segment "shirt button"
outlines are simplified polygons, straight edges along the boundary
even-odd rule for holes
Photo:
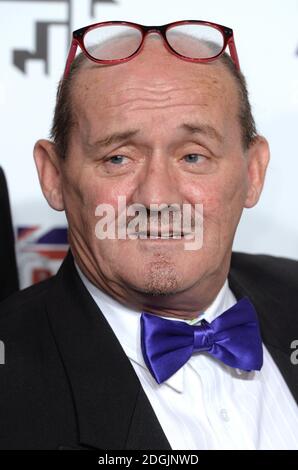
[[[230,420],[227,410],[223,408],[223,409],[220,410],[220,415],[222,420],[226,422],[230,421]]]

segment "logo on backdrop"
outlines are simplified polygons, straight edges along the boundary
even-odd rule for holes
[[[30,60],[42,60],[44,63],[44,71],[47,76],[49,73],[49,56],[48,45],[49,33],[51,26],[58,25],[64,25],[67,29],[67,41],[69,41],[73,27],[72,22],[72,9],[73,7],[72,0],[24,0],[23,3],[31,4],[35,2],[42,3],[64,3],[67,7],[67,16],[65,21],[36,21],[33,26],[35,34],[35,44],[33,50],[17,49],[12,50],[12,64],[25,74],[26,74],[26,63]],[[88,9],[89,17],[93,18],[96,4],[103,3],[118,4],[117,0],[88,0],[81,4],[80,5],[81,10],[85,4]],[[0,0],[0,2],[6,2],[13,3],[20,0]],[[67,49],[68,44],[64,45]]]
[[[66,254],[68,249],[67,228],[63,227],[43,228],[36,226],[25,226],[17,228],[17,239],[18,249],[17,251],[19,274],[21,289],[48,278],[56,273],[62,261]]]

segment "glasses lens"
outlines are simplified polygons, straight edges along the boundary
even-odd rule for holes
[[[89,54],[96,59],[103,60],[112,60],[126,58],[133,54],[137,50],[141,43],[142,37],[142,33],[136,28],[126,25],[105,25],[89,30],[84,37],[84,46]]]
[[[166,36],[169,44],[177,53],[186,57],[200,59],[216,57],[222,50],[224,46],[224,39],[222,33],[217,29],[211,26],[200,24],[180,24],[182,25],[177,25],[170,28],[166,31]]]

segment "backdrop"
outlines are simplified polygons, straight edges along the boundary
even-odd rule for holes
[[[56,272],[67,247],[65,215],[52,211],[42,197],[31,151],[37,138],[48,137],[53,112],[57,83],[63,70],[72,30],[97,21],[125,19],[146,24],[161,24],[180,19],[199,19],[213,21],[233,28],[242,70],[247,78],[251,101],[259,132],[268,138],[271,148],[271,161],[262,198],[257,207],[244,212],[234,244],[234,249],[255,253],[265,253],[290,257],[298,259],[298,185],[297,181],[298,167],[297,135],[298,131],[298,0],[251,0],[247,3],[236,0],[182,0],[38,0],[0,0],[0,19],[1,31],[0,54],[0,97],[1,143],[0,164],[4,169],[8,180],[14,225],[17,237],[17,253],[22,287]]]

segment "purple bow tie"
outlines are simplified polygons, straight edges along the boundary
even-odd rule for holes
[[[248,298],[243,298],[209,324],[205,319],[197,326],[193,326],[181,321],[166,320],[155,315],[142,312],[141,319],[141,343],[144,360],[155,380],[160,384],[170,377],[186,363],[194,352],[200,352],[204,351],[232,367],[248,371],[261,369],[263,362],[262,342],[256,313],[254,307]]]

